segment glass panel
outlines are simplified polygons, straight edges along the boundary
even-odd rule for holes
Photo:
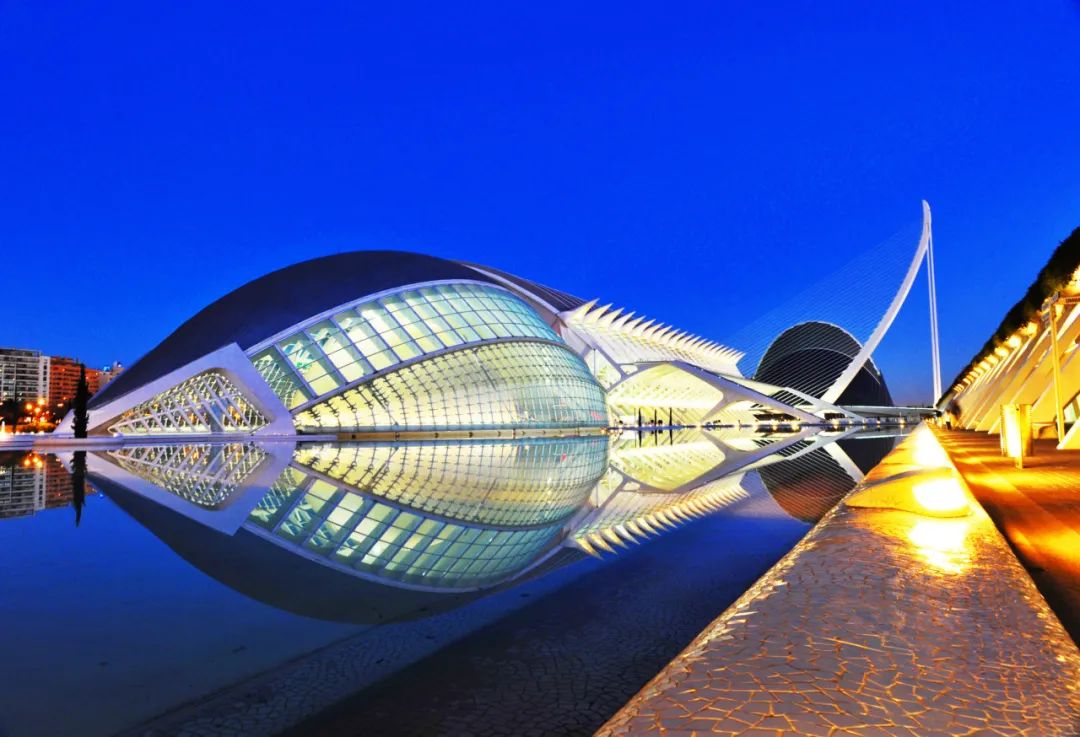
[[[385,371],[399,363],[465,344],[511,337],[532,337],[558,341],[557,337],[536,313],[517,297],[502,289],[488,285],[459,283],[405,290],[341,311],[331,320],[323,319],[278,344],[285,361],[273,349],[260,352],[253,360],[260,372],[286,405],[293,408],[320,396],[340,388],[342,382],[357,382],[377,371]],[[328,405],[317,412],[327,426],[345,426],[337,420],[342,407]],[[383,387],[390,397],[408,396],[416,389],[405,386]]]
[[[280,398],[287,408],[291,409],[311,399],[309,394],[290,367],[283,361],[274,349],[270,348],[259,353],[252,359],[254,366],[270,387],[273,392]]]
[[[323,395],[337,388],[341,384],[336,378],[330,375],[323,375],[309,382],[312,390],[318,395]]]
[[[348,341],[340,329],[329,321],[325,320],[311,327],[308,331],[315,343],[323,349],[323,352],[328,354],[340,349],[348,345]]]
[[[604,426],[608,422],[602,390],[579,359],[563,347],[544,343],[503,343],[470,348],[439,355],[374,379],[340,394],[340,404],[331,404],[341,428],[416,429],[523,426],[545,427]],[[316,406],[296,417],[298,427],[317,429],[324,420]]]
[[[421,349],[414,343],[411,341],[406,341],[392,347],[394,351],[402,361],[408,360],[414,358],[422,353]]]
[[[368,303],[357,308],[360,314],[375,330],[378,334],[383,334],[395,328],[396,324],[392,319],[385,309],[376,303]]]

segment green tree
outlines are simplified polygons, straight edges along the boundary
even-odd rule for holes
[[[87,438],[87,433],[89,417],[87,407],[89,396],[89,391],[86,379],[85,365],[80,364],[80,376],[73,402],[74,410],[73,426],[75,438]]]

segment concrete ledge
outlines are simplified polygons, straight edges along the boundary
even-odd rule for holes
[[[967,516],[945,519],[899,509],[836,507],[806,538],[713,623],[599,731],[598,735],[803,735],[829,737],[844,735],[988,735],[1073,736],[1080,732],[1080,654],[982,508],[972,502]],[[916,484],[921,466],[940,477],[944,454],[919,452],[933,437],[924,427],[896,449],[852,494],[896,476]]]

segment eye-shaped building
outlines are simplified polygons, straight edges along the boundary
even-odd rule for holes
[[[777,375],[792,381],[772,382],[772,375],[745,378],[736,365],[743,354],[726,346],[490,268],[413,253],[360,250],[294,264],[247,283],[203,309],[92,398],[89,407],[89,434],[126,436],[339,434],[468,431],[594,432],[613,425],[658,424],[752,423],[766,415],[815,424],[828,415],[856,417],[781,370]],[[832,355],[833,330],[825,330],[825,354],[799,340],[800,356]],[[837,367],[858,353],[858,343],[851,338]],[[70,414],[58,432],[72,432]],[[812,338],[817,332],[800,329],[796,335]],[[885,390],[873,399],[889,400]]]
[[[90,434],[139,435],[202,434],[276,434],[521,428],[525,429],[606,428],[608,421],[602,388],[579,357],[538,313],[509,289],[467,265],[413,253],[371,251],[338,254],[296,264],[248,283],[203,309],[90,400]]]

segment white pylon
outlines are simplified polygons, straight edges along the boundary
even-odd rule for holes
[[[937,314],[935,269],[934,264],[932,230],[929,235],[927,253],[927,267],[930,311],[931,347],[933,390],[932,402],[936,403],[940,398],[942,394],[939,339]],[[929,205],[924,202],[927,225],[928,231],[930,228],[930,214]]]

